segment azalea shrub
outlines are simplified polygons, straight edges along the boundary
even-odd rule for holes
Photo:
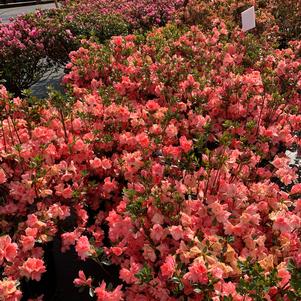
[[[45,48],[44,41],[42,37],[42,32],[46,29],[41,29],[34,26],[29,22],[22,18],[17,18],[13,23],[5,24],[0,22],[0,78],[5,80],[8,89],[19,94],[22,89],[26,89],[36,82],[52,67],[52,63],[47,59],[46,54],[47,50]]]
[[[59,9],[44,10],[23,16],[25,19],[38,28],[44,28],[43,35],[44,44],[47,51],[47,57],[57,64],[64,66],[69,60],[69,54],[70,52],[79,48],[81,39],[93,37],[101,43],[115,35],[123,35],[127,34],[129,30],[129,26],[125,20],[122,17],[115,14],[100,14],[94,11],[87,12],[83,11],[73,15],[66,9],[61,8]]]
[[[200,25],[204,31],[214,28],[214,20],[218,18],[225,22],[229,31],[241,26],[240,15],[243,10],[255,4],[256,12],[256,28],[253,32],[261,42],[262,47],[275,47],[286,48],[290,40],[300,38],[300,2],[289,0],[282,1],[272,0],[267,1],[243,0],[238,1],[230,0],[217,0],[213,1],[195,0],[178,0],[174,1],[160,0],[156,1],[144,0],[120,0],[116,1],[100,0],[87,1],[81,0],[69,0],[64,2],[62,8],[40,11],[18,17],[9,24],[0,23],[0,69],[1,79],[6,80],[6,85],[11,92],[21,96],[22,89],[27,89],[55,67],[61,67],[68,62],[68,56],[71,51],[78,49],[82,38],[96,37],[101,43],[113,36],[122,35],[135,31],[144,32],[155,26],[162,26],[171,21],[176,21],[180,24]]]
[[[160,26],[164,25],[173,18],[178,9],[183,7],[187,1],[183,0],[175,0],[171,1],[167,0],[117,0],[113,1],[107,0],[66,0],[62,3],[71,16],[75,16],[84,12],[88,14],[92,12],[103,15],[114,14],[122,16],[133,29],[140,30],[146,30],[151,28],[154,26]]]
[[[54,10],[37,11],[34,13],[20,16],[13,20],[8,24],[0,23],[0,77],[6,81],[6,85],[9,90],[20,96],[22,90],[27,89],[42,78],[46,74],[53,71],[57,68],[64,66],[68,62],[69,56],[69,52],[78,49],[81,39],[93,37],[102,43],[107,39],[114,35],[128,34],[128,25],[121,17],[114,15],[102,15],[91,12],[88,14],[82,13],[72,17],[63,9],[52,9]]]
[[[229,29],[233,30],[234,28],[241,27],[241,12],[254,5],[256,13],[256,28],[251,31],[258,36],[256,37],[262,40],[262,43],[269,44],[269,46],[286,48],[291,40],[296,40],[300,39],[301,5],[301,1],[287,0],[282,1],[274,0],[215,0],[211,1],[197,0],[189,0],[186,5],[178,10],[176,14],[178,19],[186,24],[201,25],[203,30],[212,29],[212,21],[217,18],[223,19]]]
[[[282,47],[287,47],[289,41],[294,40],[300,40],[301,36],[300,28],[301,28],[301,1],[283,0],[285,1],[270,0],[271,1],[269,4],[272,9],[273,15],[274,15],[280,30],[281,44]]]
[[[188,0],[186,6],[178,10],[177,15],[180,21],[184,22],[184,24],[198,25],[202,26],[203,30],[211,30],[214,25],[213,21],[217,18],[222,19],[227,25],[228,29],[233,30],[242,26],[241,19],[241,12],[254,5],[256,13],[256,28],[251,31],[257,34],[258,38],[262,38],[265,43],[274,44],[276,38],[279,34],[279,29],[272,11],[271,3],[269,1],[253,0],[216,0],[212,1],[196,0]]]
[[[81,39],[94,37],[101,43],[115,35],[124,35],[134,30],[144,31],[149,29],[153,26],[163,25],[172,18],[178,8],[183,4],[183,0],[171,1],[136,1],[125,1],[78,1],[67,3],[62,8],[38,11],[18,17],[7,24],[0,23],[0,70],[1,78],[6,80],[6,85],[10,91],[20,96],[23,89],[27,89],[42,78],[48,72],[54,71],[53,67],[63,67],[68,61],[70,51],[78,49]]]
[[[0,291],[5,300],[20,300],[22,293],[17,283],[25,279],[39,281],[47,269],[43,246],[60,235],[62,252],[72,249],[82,261],[95,260],[104,270],[109,263],[119,267],[119,278],[115,287],[107,280],[99,281],[81,271],[73,283],[100,301],[135,300],[300,300],[301,252],[300,236],[301,224],[301,186],[285,150],[301,145],[299,134],[301,127],[301,43],[295,40],[286,50],[261,49],[255,56],[251,50],[257,42],[256,38],[238,31],[229,33],[224,22],[216,21],[210,33],[196,26],[185,28],[172,25],[154,30],[146,35],[115,36],[108,45],[102,45],[86,40],[78,50],[70,54],[69,72],[64,79],[67,95],[51,92],[47,101],[41,102],[33,97],[25,99],[13,98],[2,85],[0,96],[0,186],[1,194],[0,217],[0,264],[1,268]],[[70,230],[62,225],[63,221],[71,218],[76,221]]]

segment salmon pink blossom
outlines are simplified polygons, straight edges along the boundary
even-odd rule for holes
[[[122,286],[118,286],[111,292],[107,291],[106,288],[106,283],[103,281],[100,286],[95,289],[95,293],[97,297],[97,301],[119,301],[124,300],[123,298],[123,294],[121,290]]]
[[[46,270],[43,260],[36,258],[28,258],[24,263],[20,269],[21,273],[21,275],[25,276],[26,278],[38,281],[40,280],[43,273],[47,271]]]
[[[75,249],[78,254],[79,257],[83,260],[84,260],[91,255],[92,251],[88,238],[86,236],[82,236],[77,240],[76,244]]]

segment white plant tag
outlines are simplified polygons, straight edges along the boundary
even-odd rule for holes
[[[242,30],[245,32],[256,27],[255,19],[256,19],[255,13],[255,9],[254,6],[253,6],[248,9],[244,11],[241,13],[242,19]]]

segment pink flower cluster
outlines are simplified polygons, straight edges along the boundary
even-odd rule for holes
[[[238,40],[245,38],[239,33],[230,40],[225,26],[221,23],[214,29],[212,34],[206,35],[195,27],[182,36],[172,26],[149,33],[145,44],[135,43],[134,36],[112,39],[110,60],[104,48],[90,42],[71,56],[71,71],[65,78],[65,82],[72,85],[74,96],[85,100],[85,105],[89,112],[102,119],[101,137],[112,136],[106,144],[100,142],[99,147],[107,153],[121,151],[121,171],[127,182],[122,199],[116,208],[106,217],[110,227],[109,236],[114,245],[106,251],[113,262],[121,265],[120,278],[132,287],[125,290],[125,299],[158,300],[174,300],[176,288],[172,282],[174,277],[180,278],[184,286],[183,292],[193,300],[205,297],[193,290],[196,285],[209,285],[215,279],[219,280],[210,296],[218,301],[217,296],[232,296],[236,301],[244,298],[237,292],[235,280],[242,274],[237,263],[249,257],[259,262],[267,273],[276,267],[280,276],[290,257],[297,259],[300,248],[300,213],[293,196],[297,194],[298,184],[294,185],[290,193],[281,189],[280,182],[270,181],[273,176],[287,186],[297,181],[296,171],[289,166],[290,160],[280,148],[288,149],[295,144],[300,145],[300,139],[294,133],[300,129],[300,54],[297,49],[299,44],[294,43],[295,52],[291,49],[266,53],[252,68],[244,68],[248,48]],[[285,100],[275,99],[275,93],[283,95],[279,89],[283,82],[290,83],[290,94]],[[151,281],[141,283],[138,276],[145,264],[150,268]],[[117,129],[113,135],[105,131],[112,128]],[[226,237],[233,237],[235,242],[229,243]],[[114,112],[114,116],[108,117],[108,112]],[[115,169],[117,179],[121,172]],[[179,36],[171,40],[172,33]],[[101,167],[102,157],[97,166]]]
[[[47,70],[51,69],[52,64],[46,60],[47,54],[47,48],[45,42],[45,37],[46,29],[37,27],[24,17],[19,17],[7,24],[5,24],[0,21],[0,59],[1,79],[5,79],[8,87],[11,91],[20,93],[20,89],[26,89],[42,77]]]
[[[276,288],[264,292],[266,300],[272,300],[272,293],[285,286],[287,291],[293,291],[288,282],[291,276],[288,267],[289,259],[300,265],[300,252],[301,208],[300,189],[295,169],[291,167],[285,150],[301,144],[297,134],[301,129],[301,43],[296,41],[289,49],[262,51],[250,68],[248,46],[245,35],[238,31],[230,35],[222,22],[217,22],[211,33],[203,33],[196,25],[183,32],[173,25],[150,32],[143,41],[132,35],[113,38],[109,47],[85,41],[78,51],[71,53],[70,73],[64,79],[69,91],[67,98],[54,94],[42,105],[10,97],[3,86],[0,91],[0,187],[4,200],[0,207],[0,231],[4,234],[2,251],[3,281],[16,281],[23,277],[39,280],[45,270],[43,250],[37,243],[46,243],[54,238],[59,229],[60,221],[73,214],[76,220],[75,228],[62,234],[62,252],[73,246],[81,259],[92,258],[98,262],[100,254],[120,267],[120,285],[114,289],[80,273],[74,283],[79,286],[88,286],[99,300],[161,300],[172,301],[186,298],[190,300],[254,300],[238,290],[242,273],[239,263],[249,259],[258,262],[266,275],[275,270],[279,278]]]
[[[93,0],[85,1],[87,0],[72,1],[66,0],[64,4],[70,12],[68,17],[72,18],[76,15],[84,12],[88,13],[95,12],[106,15],[116,14],[121,16],[135,28],[151,27],[154,25],[162,25],[172,19],[177,10],[182,7],[185,2],[184,0],[176,0],[172,1],[164,0],[119,0],[115,1],[103,0]]]
[[[17,254],[17,248],[18,248],[16,243],[12,243],[11,240],[11,238],[7,235],[0,237],[0,263],[1,265],[4,261],[5,260],[12,263]]]
[[[40,38],[41,31],[36,28],[31,26],[31,24],[24,19],[20,18],[17,21],[6,24],[0,22],[0,41],[1,45],[0,52],[1,55],[5,55],[9,51],[13,51],[16,49],[23,50],[29,47],[37,47],[37,49],[43,50],[43,45],[40,40],[41,36]]]
[[[18,284],[17,285],[16,281],[8,279],[3,279],[5,280],[0,281],[0,295],[2,300],[9,301],[18,301],[20,300],[22,295],[21,291],[16,288]]]

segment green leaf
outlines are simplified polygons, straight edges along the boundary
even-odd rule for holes
[[[82,170],[81,173],[83,177],[87,176],[89,174],[88,170]]]
[[[136,275],[135,273],[135,277],[139,279],[141,283],[148,283],[153,279],[152,272],[151,268],[146,264],[144,264],[144,266]]]
[[[171,280],[172,282],[176,283],[180,283],[181,282],[179,278],[175,276],[176,277],[172,277]]]
[[[92,297],[93,298],[95,294],[93,288],[91,288],[90,287],[89,292],[90,297]]]
[[[105,259],[101,261],[101,264],[108,266],[110,266],[112,263],[107,259]]]
[[[229,243],[233,243],[235,241],[235,237],[233,236],[227,236],[227,242]]]
[[[293,261],[291,260],[290,260],[287,265],[287,269],[290,273],[294,273],[296,268],[296,267]]]

